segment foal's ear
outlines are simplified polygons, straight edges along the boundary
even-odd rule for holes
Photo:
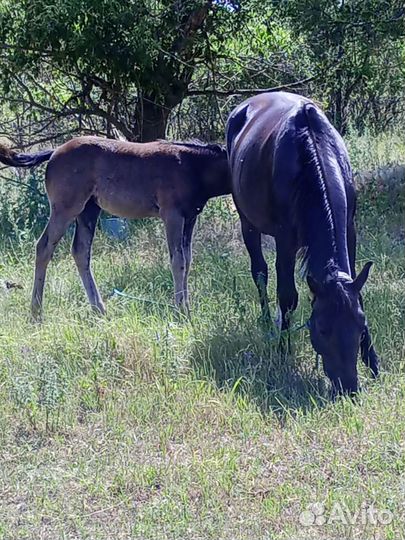
[[[358,275],[350,285],[352,289],[353,290],[358,293],[360,293],[360,292],[368,278],[371,267],[373,264],[372,260],[371,262],[367,262],[361,271]]]
[[[309,288],[311,292],[315,297],[317,296],[321,296],[324,291],[324,289],[321,283],[312,277],[313,276],[308,275],[307,277],[307,281]]]

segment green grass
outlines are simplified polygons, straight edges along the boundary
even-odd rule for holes
[[[356,402],[346,400],[330,403],[326,378],[316,364],[306,331],[293,333],[294,355],[282,358],[261,323],[255,288],[250,277],[248,259],[240,241],[236,216],[227,200],[215,201],[203,214],[196,235],[190,285],[192,293],[192,320],[183,319],[172,307],[172,283],[162,226],[156,221],[134,229],[129,241],[116,243],[98,232],[94,249],[94,270],[109,314],[103,319],[91,313],[69,252],[69,240],[63,242],[49,268],[43,325],[34,325],[28,316],[33,262],[33,244],[26,239],[3,247],[0,278],[22,284],[22,289],[0,290],[0,539],[241,539],[405,538],[403,530],[405,495],[405,378],[404,370],[405,268],[403,252],[403,193],[397,197],[374,186],[359,199],[359,265],[370,259],[376,261],[365,294],[365,305],[375,343],[382,356],[382,377],[374,384],[361,368],[362,394]],[[315,502],[324,504],[326,517],[342,507],[347,519],[309,527],[300,524],[300,514]],[[386,525],[358,516],[350,526],[349,514],[370,507],[391,512],[393,518]],[[309,309],[307,289],[300,282],[300,304],[293,323],[305,322]],[[143,300],[110,296],[115,287]],[[269,289],[274,312],[275,285],[272,271]],[[271,270],[274,265],[274,253],[266,250]]]
[[[367,132],[360,136],[354,132],[347,135],[345,139],[349,152],[352,166],[355,171],[372,171],[379,168],[404,163],[405,149],[405,140],[402,133],[398,130],[397,132],[380,133],[376,135]]]

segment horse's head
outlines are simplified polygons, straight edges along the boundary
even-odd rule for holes
[[[312,312],[310,320],[310,334],[312,344],[316,352],[322,356],[324,369],[332,384],[334,394],[353,394],[358,391],[357,358],[361,338],[365,328],[365,316],[360,303],[360,292],[368,277],[372,263],[368,262],[358,276],[353,281],[345,274],[338,274],[328,281],[320,283],[309,275],[307,279],[310,289],[314,296],[312,304]]]

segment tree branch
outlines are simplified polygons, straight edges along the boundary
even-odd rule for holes
[[[263,93],[281,91],[299,87],[315,79],[315,75],[296,82],[282,85],[275,87],[263,89],[244,89],[222,90],[213,89],[195,90],[189,90],[186,95],[189,96],[201,96],[214,95],[220,97],[227,97],[235,95],[255,95]]]

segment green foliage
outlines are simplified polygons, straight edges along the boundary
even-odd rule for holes
[[[82,69],[93,75],[106,75],[115,80],[121,80],[124,87],[126,81],[136,79],[138,73],[150,67],[152,56],[153,33],[154,19],[144,2],[125,1],[121,2],[100,1],[88,2],[73,0],[65,2],[60,1],[46,2],[36,0],[4,3],[2,8],[1,27],[4,41],[8,42],[11,48],[10,63],[20,69],[32,69],[38,75],[44,55],[64,68],[74,70],[77,65]]]
[[[405,159],[405,140],[402,130],[400,130],[376,134],[366,130],[360,135],[351,129],[345,136],[345,142],[349,151],[350,159],[353,169],[357,172],[372,171],[382,167],[404,164]]]
[[[401,98],[395,99],[399,94],[403,96],[403,81],[405,74],[404,38],[405,34],[405,8],[402,0],[344,0],[340,2],[333,0],[312,0],[305,2],[299,0],[279,1],[275,2],[286,15],[296,38],[301,40],[304,36],[305,49],[318,79],[314,85],[314,91],[327,107],[337,128],[344,131],[352,122],[358,128],[364,128],[366,118],[373,120],[379,129],[384,129],[387,125],[384,112],[391,118],[393,113],[401,110],[400,105]]]
[[[39,355],[33,357],[32,353],[25,348],[24,352],[26,356],[27,371],[23,371],[19,373],[15,373],[13,367],[11,370],[13,374],[10,378],[10,395],[16,407],[21,409],[26,415],[29,422],[33,428],[37,428],[38,422],[43,421],[44,425],[46,431],[55,429],[58,425],[60,408],[63,404],[67,388],[67,384],[66,375],[61,367],[55,359]]]
[[[311,83],[297,88],[324,103],[337,128],[343,131],[351,127],[362,130],[369,125],[381,130],[403,119],[402,109],[405,56],[405,15],[402,0],[312,0],[308,2],[276,0],[265,3],[253,0],[243,2],[186,0],[180,2],[143,0],[105,1],[63,0],[4,0],[0,6],[0,40],[4,45],[0,63],[0,84],[4,90],[3,111],[5,117],[14,115],[16,122],[9,123],[5,133],[17,144],[49,138],[63,140],[72,133],[86,131],[112,136],[119,134],[130,140],[148,140],[164,137],[167,122],[173,110],[191,95],[193,100],[186,102],[180,123],[183,131],[218,137],[231,105],[238,100],[238,90],[265,88],[311,79]],[[190,116],[210,117],[204,130],[192,128],[196,122],[188,120]],[[16,140],[14,131],[17,125],[23,126]]]
[[[2,178],[0,186],[1,199],[0,206],[0,239],[4,242],[12,242],[16,240],[21,240],[25,238],[34,238],[39,236],[48,221],[49,215],[49,206],[47,197],[45,191],[43,170],[31,170],[27,174],[13,175],[8,178]]]
[[[158,136],[158,129],[165,126],[166,114],[184,98],[197,65],[211,64],[215,51],[210,45],[210,41],[221,42],[227,34],[233,35],[242,29],[247,16],[252,14],[251,2],[247,2],[242,9],[231,9],[231,4],[209,2],[200,0],[187,0],[182,2],[141,0],[110,1],[58,0],[47,1],[41,0],[13,2],[3,1],[0,11],[0,40],[6,44],[6,53],[0,61],[1,69],[0,84],[11,99],[19,89],[25,91],[24,99],[41,111],[67,114],[65,109],[68,104],[74,110],[108,119],[128,138]],[[157,124],[154,132],[142,134],[144,115],[146,123]],[[47,84],[50,72],[51,78],[60,81],[55,90],[42,82],[44,78]]]

